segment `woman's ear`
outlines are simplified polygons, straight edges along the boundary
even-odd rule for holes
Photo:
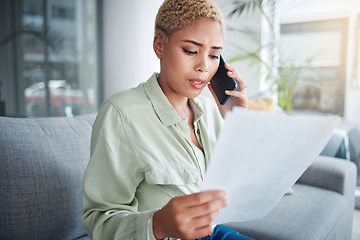
[[[153,43],[153,48],[155,53],[160,60],[162,57],[165,45],[165,43],[162,37],[158,35],[155,35]]]

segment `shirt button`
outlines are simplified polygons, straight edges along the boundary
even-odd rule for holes
[[[197,134],[200,134],[200,129],[197,129]]]

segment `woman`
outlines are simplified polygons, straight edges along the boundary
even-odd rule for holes
[[[231,97],[225,105],[215,105],[209,98],[198,97],[217,70],[224,37],[224,20],[221,12],[215,3],[210,0],[165,0],[159,10],[156,18],[153,48],[160,61],[161,73],[156,73],[146,82],[133,89],[115,94],[102,104],[93,127],[91,143],[91,158],[84,177],[83,199],[84,203],[83,227],[92,239],[154,239],[175,238],[194,239],[208,236],[213,232],[212,221],[218,216],[219,210],[229,204],[224,192],[220,190],[199,192],[208,162],[222,123],[222,117],[235,106],[247,107],[246,93],[240,90],[227,92]],[[245,83],[233,67],[227,64],[228,75],[236,80],[241,89],[245,89]]]

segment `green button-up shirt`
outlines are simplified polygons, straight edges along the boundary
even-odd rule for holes
[[[211,99],[204,97],[190,99],[190,105],[194,113],[195,132],[203,152],[192,143],[186,118],[179,116],[162,91],[157,81],[157,76],[156,72],[148,81],[135,88],[113,95],[103,103],[94,122],[91,141],[91,158],[85,173],[83,185],[83,201],[84,213],[82,221],[82,225],[92,239],[137,239],[141,240],[154,238],[152,230],[152,217],[156,209],[163,207],[170,199],[178,195],[189,194],[199,191],[212,150],[216,142],[223,120],[215,104]]]

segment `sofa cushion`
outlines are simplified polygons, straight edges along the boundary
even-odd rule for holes
[[[294,195],[284,196],[275,208],[266,216],[260,219],[244,222],[234,222],[223,224],[234,229],[245,235],[255,239],[270,240],[276,239],[279,240],[286,240],[290,239],[294,240],[307,239],[351,239],[351,224],[344,224],[352,221],[352,219],[348,219],[344,222],[344,218],[352,217],[353,205],[339,193],[324,189],[298,183],[293,186],[295,191]]]
[[[0,124],[0,183],[0,239],[75,239],[86,235],[80,224],[82,213],[82,181],[84,172],[89,159],[91,129],[95,114],[91,114],[70,118],[53,118],[25,119],[0,117]]]

